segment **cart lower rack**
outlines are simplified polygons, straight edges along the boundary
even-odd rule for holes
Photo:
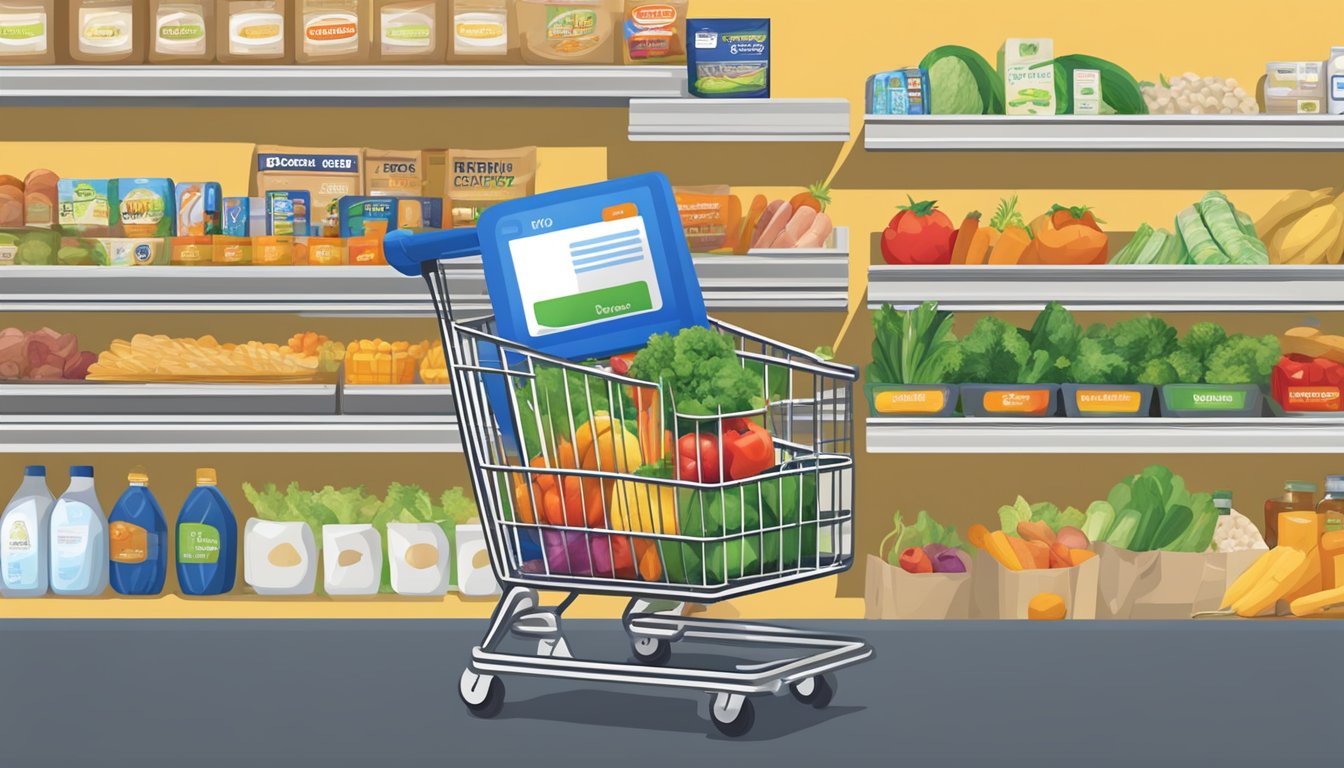
[[[686,603],[710,603],[844,572],[853,562],[853,441],[852,392],[857,371],[720,322],[701,341],[748,372],[736,378],[761,384],[750,408],[729,413],[679,405],[671,388],[626,376],[611,367],[565,361],[498,337],[492,317],[456,321],[442,263],[427,265],[425,275],[438,312],[464,450],[482,517],[492,569],[504,592],[484,639],[461,677],[460,695],[473,715],[491,717],[504,705],[503,675],[522,675],[700,690],[711,695],[710,720],[726,736],[744,735],[755,723],[751,696],[791,694],[809,706],[826,707],[836,691],[834,671],[872,657],[872,648],[862,640],[751,623],[682,615]],[[562,614],[580,593],[628,597],[623,626],[633,648],[633,661],[600,661],[574,657],[562,629]],[[673,645],[683,640],[775,655],[715,668],[674,664]],[[568,593],[557,607],[540,606],[538,590]]]

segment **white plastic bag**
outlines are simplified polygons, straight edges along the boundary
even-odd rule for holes
[[[397,594],[412,596],[435,596],[445,594],[449,589],[451,552],[448,539],[442,527],[433,523],[388,523],[387,528],[387,545],[392,587]]]
[[[381,538],[376,530],[369,524],[323,525],[324,590],[331,595],[369,595],[378,593],[382,567],[382,553]]]
[[[317,570],[317,549],[312,530],[306,522],[278,522],[251,518],[245,524],[244,551],[244,581],[260,595],[308,595],[314,592]]]

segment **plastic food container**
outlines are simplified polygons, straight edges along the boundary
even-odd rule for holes
[[[1052,384],[1038,385],[964,384],[960,386],[962,409],[966,416],[981,417],[1048,417],[1056,415],[1058,386]]]
[[[1119,385],[1061,384],[1065,411],[1068,416],[1084,418],[1107,417],[1146,417],[1151,415],[1151,403],[1154,387],[1150,385]]]
[[[1257,385],[1174,384],[1161,386],[1161,411],[1163,416],[1183,418],[1256,417],[1263,415],[1263,394]]]
[[[894,416],[905,417],[912,416],[943,417],[955,415],[959,386],[952,384],[921,384],[909,385],[878,383],[866,383],[865,387],[871,414],[875,416]]]

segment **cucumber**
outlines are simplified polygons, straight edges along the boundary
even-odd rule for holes
[[[1072,72],[1078,69],[1097,69],[1100,74],[1103,103],[1111,107],[1115,114],[1124,115],[1149,114],[1138,81],[1125,70],[1112,62],[1096,57],[1080,54],[1057,57],[1054,61],[1057,114],[1072,114]]]

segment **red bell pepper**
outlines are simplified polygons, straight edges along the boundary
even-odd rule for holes
[[[726,419],[723,424],[722,449],[722,472],[720,468],[720,440],[715,434],[706,432],[684,434],[678,442],[678,479],[707,483],[718,483],[724,480],[741,480],[760,474],[775,464],[773,438],[763,427],[746,418]]]

